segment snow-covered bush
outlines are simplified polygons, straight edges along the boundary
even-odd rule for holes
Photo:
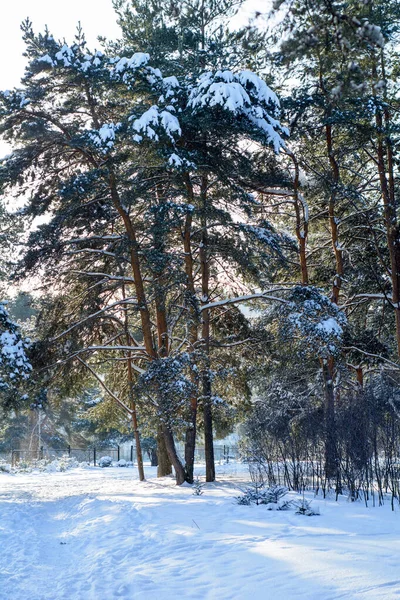
[[[281,511],[285,511],[291,509],[293,506],[293,501],[291,500],[284,500],[283,502],[279,502],[276,508],[276,510]]]
[[[202,489],[204,487],[205,483],[200,482],[199,478],[196,478],[193,483],[193,495],[199,496],[203,494],[204,493]]]
[[[112,462],[113,462],[112,458],[109,456],[104,456],[99,459],[98,463],[101,468],[109,467],[112,466]]]
[[[11,465],[5,462],[6,461],[1,461],[0,464],[0,473],[2,472],[6,473],[10,473],[11,471]]]
[[[286,495],[288,491],[287,488],[280,486],[274,486],[270,488],[264,489],[264,484],[256,482],[251,484],[243,490],[243,495],[236,497],[237,504],[246,505],[255,504],[257,505],[262,504],[266,505],[273,504],[278,504],[279,500]]]
[[[123,459],[120,459],[116,464],[117,467],[126,467],[127,465],[127,461]]]
[[[52,473],[69,471],[67,470],[78,468],[86,468],[89,463],[79,463],[75,458],[65,455],[60,458],[52,460],[48,458],[44,458],[39,460],[34,460],[31,462],[24,460],[19,461],[15,466],[7,465],[5,466],[10,470],[7,472],[29,472],[36,471]],[[0,472],[5,469],[1,468],[5,465],[0,462]]]
[[[288,492],[287,488],[277,485],[269,488],[265,491],[265,499],[267,501],[262,503],[272,503],[277,504]]]
[[[319,510],[315,511],[311,508],[311,501],[309,501],[304,498],[294,503],[294,505],[297,509],[295,514],[298,514],[308,516],[319,516]]]
[[[45,467],[44,466],[38,465],[36,466],[41,470],[45,470],[48,472],[58,472],[62,469],[60,469],[60,465],[58,460],[54,460],[54,461],[47,463]]]
[[[31,470],[31,466],[29,462],[25,460],[20,460],[17,464],[15,468],[15,470],[18,470],[24,472],[30,472]]]
[[[249,505],[253,502],[252,501],[250,497],[247,493],[245,493],[240,496],[235,497],[236,503],[240,505]]]
[[[70,469],[77,468],[80,466],[80,463],[74,458],[68,456],[64,456],[59,459],[56,459],[50,462],[48,460],[45,465],[37,465],[41,471],[44,466],[47,472],[64,472]],[[44,460],[39,462],[45,462]]]

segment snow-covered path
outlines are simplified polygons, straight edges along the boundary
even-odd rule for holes
[[[282,600],[294,598],[331,600],[338,599],[400,599],[400,511],[391,512],[390,507],[368,508],[359,503],[313,500],[313,506],[321,508],[319,517],[298,516],[293,512],[269,511],[263,506],[239,506],[232,501],[237,492],[234,474],[215,484],[207,484],[203,496],[195,497],[189,487],[177,488],[170,479],[156,480],[150,468],[147,483],[135,481],[133,469],[78,469],[62,473],[0,474],[0,600],[69,600],[156,599],[240,600],[260,598]]]

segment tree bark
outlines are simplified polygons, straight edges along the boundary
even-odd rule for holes
[[[203,389],[204,405],[203,409],[204,427],[205,452],[206,474],[206,481],[209,482],[215,481],[215,462],[213,440],[213,430],[212,405],[210,400],[211,394],[211,382],[205,376],[203,379]]]
[[[144,344],[149,357],[156,358],[156,353],[153,342],[150,313],[146,297],[140,262],[135,229],[127,212],[121,203],[117,187],[115,175],[112,169],[110,169],[109,176],[109,185],[114,206],[120,215],[124,223],[126,232],[131,245],[130,257],[136,295],[141,321]]]
[[[323,359],[322,364],[324,383],[324,408],[325,430],[325,474],[328,479],[336,478],[338,472],[337,451],[336,425],[335,420],[335,402],[333,380],[333,359]]]
[[[390,266],[392,290],[392,304],[394,309],[395,315],[396,339],[398,356],[400,357],[400,228],[397,218],[397,210],[395,192],[394,162],[393,158],[392,143],[390,135],[390,114],[387,106],[383,115],[382,110],[377,107],[375,113],[375,120],[377,132],[377,164],[382,198],[384,209],[384,221],[390,262]],[[373,78],[377,84],[379,80],[377,69],[377,65],[373,64],[372,72]],[[382,52],[381,59],[382,77],[385,78],[384,57]]]
[[[189,314],[189,346],[191,353],[195,350],[197,342],[198,332],[198,316],[196,313],[196,295],[193,268],[193,258],[191,241],[192,227],[192,215],[189,211],[186,216],[183,237],[187,297],[186,301],[188,306]],[[186,432],[185,445],[185,463],[186,479],[189,483],[193,483],[194,473],[194,461],[196,440],[197,424],[197,394],[193,393],[190,399],[189,418],[189,425]],[[185,183],[189,202],[193,207],[195,201],[193,187],[188,172],[185,176]],[[191,381],[195,387],[197,384],[197,377],[192,369],[191,376]]]
[[[306,249],[307,245],[308,229],[308,209],[304,199],[301,194],[300,189],[300,179],[299,164],[295,155],[293,152],[287,149],[286,152],[293,162],[294,168],[294,179],[293,183],[294,195],[294,203],[296,222],[296,235],[299,245],[299,256],[301,276],[301,281],[302,285],[307,286],[309,283]]]
[[[202,375],[203,416],[204,422],[205,461],[206,465],[206,481],[211,482],[215,480],[215,469],[213,439],[212,406],[212,387],[210,375],[211,362],[210,359],[210,317],[209,310],[206,309],[201,312],[202,318],[202,340],[205,364]],[[201,189],[202,219],[202,234],[199,252],[202,284],[202,295],[201,300],[203,305],[208,304],[210,300],[209,295],[209,267],[207,217],[207,177],[203,175]]]
[[[176,481],[177,485],[180,485],[185,482],[187,478],[185,469],[182,464],[176,450],[174,439],[171,431],[167,425],[163,424],[162,427],[162,431],[169,459],[173,466],[175,471]]]
[[[338,219],[335,213],[337,192],[340,176],[339,167],[334,153],[332,135],[332,125],[326,125],[325,127],[327,148],[328,156],[331,169],[332,186],[328,206],[328,211],[331,234],[332,245],[335,257],[336,271],[333,283],[332,296],[332,302],[339,305],[339,298],[344,272],[342,249],[339,240]]]
[[[169,353],[169,342],[168,327],[166,309],[165,286],[165,270],[162,268],[155,271],[153,275],[155,282],[155,302],[156,314],[158,355],[165,358]],[[165,240],[163,234],[159,235],[157,232],[165,230],[165,224],[159,218],[159,213],[157,213],[157,227],[155,227],[154,242],[155,249],[162,255],[165,251]],[[156,198],[159,205],[163,202],[163,196],[161,186],[156,185]]]
[[[157,456],[158,460],[157,471],[157,477],[162,477],[167,476],[172,474],[172,467],[171,462],[169,458],[166,446],[163,432],[161,426],[159,426],[157,432]]]
[[[145,480],[143,460],[140,437],[139,433],[135,398],[133,392],[134,378],[132,366],[132,359],[131,352],[127,351],[127,367],[128,377],[129,393],[130,407],[132,411],[131,416],[132,424],[135,440],[138,471],[140,482]],[[129,347],[131,341],[129,331],[129,326],[128,309],[124,308],[124,323],[126,343]],[[125,285],[124,283],[122,286],[122,291],[123,299],[126,300]]]
[[[332,126],[327,124],[325,127],[325,131],[327,151],[331,172],[331,188],[328,206],[328,213],[331,235],[332,246],[335,258],[336,273],[333,281],[331,301],[338,306],[344,271],[342,249],[341,250],[339,239],[338,219],[336,215],[336,204],[338,187],[340,179],[340,173],[339,166],[334,153],[332,133]],[[337,472],[337,437],[335,417],[336,408],[334,384],[334,360],[332,356],[323,361],[323,374],[325,393],[325,430],[326,434],[325,445],[325,467],[326,477],[331,478],[336,476]],[[328,109],[328,116],[330,112]]]
[[[194,461],[195,455],[196,433],[196,427],[188,427],[186,431],[185,440],[185,478],[188,483],[193,483],[194,479]],[[196,417],[196,413],[192,405],[191,407],[191,423],[193,423]]]

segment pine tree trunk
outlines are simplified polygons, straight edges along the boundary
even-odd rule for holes
[[[203,378],[203,388],[204,406],[203,410],[204,424],[205,457],[206,469],[206,481],[209,482],[215,481],[215,462],[213,440],[213,430],[212,411],[212,407],[210,399],[211,395],[211,387],[209,379]]]
[[[212,385],[210,375],[210,314],[208,308],[202,309],[202,338],[205,361],[204,371],[202,375],[203,409],[205,453],[206,473],[206,481],[211,482],[215,480],[215,467],[213,441],[212,400]],[[201,190],[202,218],[202,238],[199,252],[202,282],[202,303],[203,307],[208,304],[210,300],[209,293],[209,280],[210,276],[209,267],[209,250],[207,222],[207,191],[208,179],[204,175],[202,179]]]
[[[187,478],[185,470],[180,460],[176,450],[175,444],[171,430],[166,425],[162,425],[162,430],[166,448],[168,455],[170,461],[174,467],[177,486],[185,482]]]
[[[166,294],[165,267],[162,266],[155,269],[153,275],[155,290],[155,301],[156,313],[158,356],[165,357],[169,355],[169,342],[168,327],[166,307]],[[157,214],[157,227],[154,228],[154,247],[160,256],[165,254],[165,241],[163,233],[159,233],[165,231],[165,224],[161,218]],[[161,186],[157,184],[156,189],[156,196],[159,206],[163,201],[163,194]]]
[[[392,286],[392,297],[395,314],[396,333],[397,349],[398,355],[400,358],[400,226],[398,222],[397,207],[397,202],[395,190],[395,178],[393,148],[393,142],[390,134],[391,124],[390,102],[387,96],[386,85],[384,89],[383,119],[380,111],[376,110],[376,120],[378,132],[378,166],[382,195],[384,203],[385,221],[390,259]],[[373,74],[376,81],[386,81],[386,70],[384,49],[382,49],[380,55],[381,77],[379,78],[377,74],[377,69],[373,67]],[[385,131],[385,138],[379,133]],[[385,157],[387,164],[385,166]]]
[[[158,460],[157,471],[157,477],[162,477],[167,476],[172,474],[172,466],[168,454],[164,437],[161,425],[160,427],[159,425],[157,433],[157,456]]]
[[[356,369],[356,373],[357,381],[359,388],[359,390],[362,390],[364,386],[364,381],[363,370],[362,366],[358,366]]]
[[[333,359],[324,359],[322,362],[324,385],[324,410],[325,432],[325,474],[328,479],[336,478],[338,469],[337,456],[337,441],[336,434],[335,411],[335,404],[333,380]]]
[[[150,454],[151,466],[154,467],[158,467],[158,459],[157,452],[155,448],[152,448]]]
[[[150,313],[145,292],[136,236],[136,233],[130,217],[121,202],[114,173],[110,168],[109,181],[110,191],[114,206],[118,212],[124,224],[127,235],[130,242],[130,253],[131,265],[136,295],[141,321],[144,344],[149,357],[153,358],[157,357],[153,342],[152,329]]]
[[[291,159],[294,165],[294,179],[293,183],[294,193],[294,203],[296,222],[296,234],[299,244],[299,256],[301,275],[301,282],[303,286],[307,286],[309,284],[309,280],[306,249],[307,249],[308,225],[308,208],[304,198],[302,196],[300,190],[300,174],[298,161],[294,153],[286,148],[286,152]]]
[[[343,254],[339,239],[338,220],[336,214],[336,199],[340,176],[339,171],[339,167],[334,153],[332,135],[332,125],[326,125],[326,139],[328,156],[331,169],[332,187],[328,207],[328,211],[331,234],[332,246],[335,258],[336,273],[333,281],[332,300],[335,304],[339,304],[339,297],[344,273]]]
[[[139,434],[135,408],[133,408],[132,417],[132,425],[134,432],[135,441],[136,447],[136,455],[138,468],[139,480],[144,482],[145,478],[143,460],[140,437]]]
[[[386,148],[385,148],[383,136],[384,124],[381,112],[377,110],[375,116],[378,133],[377,146],[377,161],[380,184],[384,210],[384,217],[388,250],[390,261],[390,271],[392,287],[392,303],[395,314],[396,338],[398,356],[400,357],[400,228],[397,222],[396,200],[394,192],[394,186],[393,159],[390,140],[386,139]],[[389,125],[388,120],[390,116],[386,116],[386,129]]]
[[[196,346],[198,334],[198,317],[196,313],[196,295],[193,270],[193,260],[191,239],[192,231],[192,216],[189,212],[186,216],[183,238],[186,281],[187,295],[187,302],[189,310],[189,343],[190,351],[194,351]],[[193,483],[195,447],[196,443],[197,421],[197,396],[194,391],[190,400],[190,408],[189,427],[187,428],[185,442],[185,464],[186,478],[189,483]],[[185,177],[185,182],[189,203],[194,207],[195,201],[193,187],[188,173]],[[192,370],[191,375],[191,380],[194,386],[197,385],[196,373]]]
[[[344,272],[343,257],[342,250],[339,240],[338,220],[336,216],[336,207],[337,191],[340,180],[340,175],[339,166],[334,153],[332,133],[332,125],[326,125],[325,130],[328,157],[331,169],[331,189],[328,207],[328,213],[331,235],[332,246],[335,258],[335,266],[336,273],[333,281],[331,301],[338,306]],[[337,457],[337,441],[336,420],[335,418],[336,408],[334,382],[334,360],[332,356],[323,361],[323,371],[325,395],[325,407],[324,411],[325,423],[325,471],[327,479],[337,477],[338,470]]]
[[[133,432],[134,432],[139,480],[144,482],[145,478],[143,460],[138,424],[135,398],[133,390],[134,382],[134,378],[132,366],[132,359],[131,352],[128,350],[127,357],[127,369],[128,375],[129,395],[130,407],[132,411],[131,416]],[[124,312],[124,321],[125,337],[127,346],[130,346],[131,342],[129,327],[129,319],[127,309]],[[124,300],[126,299],[125,286],[123,283],[122,288],[122,295]]]
[[[194,477],[194,462],[195,452],[196,432],[196,428],[189,428],[186,430],[185,447],[185,470],[186,474],[185,478],[188,483],[193,483]],[[194,409],[192,408],[191,422],[195,422],[196,416],[194,413]]]

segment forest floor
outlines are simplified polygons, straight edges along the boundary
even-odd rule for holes
[[[391,511],[389,502],[383,507],[367,507],[361,502],[349,503],[344,496],[336,500],[309,497],[320,515],[311,517],[298,515],[293,511],[270,511],[263,505],[242,506],[234,503],[240,487],[249,478],[242,465],[231,464],[219,467],[218,483],[205,485],[203,495],[195,496],[190,486],[176,487],[171,478],[155,479],[155,469],[147,468],[147,482],[138,482],[133,468],[87,468],[58,473],[36,473],[0,474],[0,600],[131,600],[170,599],[227,600],[352,599],[400,599],[400,508]]]

